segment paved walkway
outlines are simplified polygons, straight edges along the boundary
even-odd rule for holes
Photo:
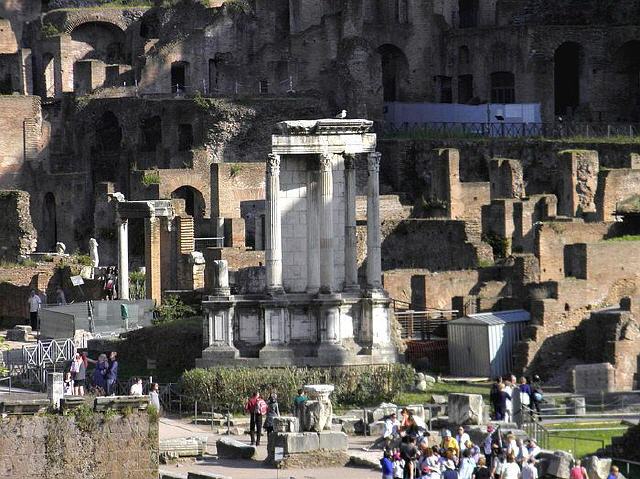
[[[380,473],[369,468],[355,467],[311,469],[295,469],[277,470],[262,463],[267,457],[266,442],[258,448],[256,456],[253,460],[228,460],[216,458],[215,442],[220,436],[212,431],[209,426],[191,424],[185,420],[170,418],[160,418],[160,440],[183,437],[206,437],[208,441],[207,451],[209,455],[203,460],[182,460],[176,465],[160,465],[160,471],[177,473],[186,477],[188,471],[199,472],[209,472],[222,475],[234,479],[361,479],[378,478]],[[371,442],[371,438],[357,437],[349,437],[350,449],[349,453],[375,461],[379,460],[380,452],[365,453],[361,448]],[[229,437],[248,443],[248,435]]]

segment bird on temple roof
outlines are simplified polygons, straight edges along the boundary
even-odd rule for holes
[[[347,111],[345,110],[341,110],[335,117],[335,118],[340,119],[345,119],[347,116]]]

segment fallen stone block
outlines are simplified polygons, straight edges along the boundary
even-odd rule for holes
[[[573,456],[567,452],[561,451],[555,451],[549,459],[549,462],[547,470],[547,475],[560,479],[570,479],[570,469],[573,462]]]
[[[250,459],[256,454],[256,447],[241,442],[230,438],[221,438],[216,441],[217,454],[219,458],[236,459]]]
[[[206,450],[207,442],[207,438],[188,437],[190,438],[181,438],[167,439],[159,441],[159,453],[164,454],[168,458],[172,459],[182,457],[195,457],[202,456]]]
[[[28,332],[25,330],[16,328],[11,329],[7,330],[6,337],[6,341],[27,342],[29,339],[30,331]]]
[[[483,413],[484,405],[483,396],[476,394],[459,394],[455,393],[448,396],[448,416],[451,423],[459,425],[478,425],[483,423]]]
[[[372,436],[376,437],[380,437],[384,431],[385,426],[385,422],[383,421],[378,421],[369,424],[369,434]]]
[[[173,472],[160,472],[159,475],[159,479],[188,479],[188,476],[185,474],[181,474]]]
[[[395,404],[387,403],[381,403],[377,408],[373,410],[372,414],[373,418],[373,421],[379,421],[384,419],[391,414],[396,413],[398,408]]]
[[[319,449],[319,434],[314,432],[296,433],[274,433],[270,434],[268,440],[268,448],[271,454],[277,446],[283,448],[284,454],[293,454],[311,451]]]
[[[447,402],[447,396],[444,395],[432,394],[432,399],[433,403],[438,404],[446,404]]]
[[[44,411],[49,407],[50,403],[49,399],[45,398],[41,399],[14,399],[7,398],[3,399],[0,399],[0,413],[10,415],[32,415]]]
[[[610,469],[613,461],[609,458],[599,458],[596,456],[591,456],[586,458],[582,461],[582,465],[584,466],[587,471],[588,477],[590,479],[606,479],[609,477]]]
[[[103,412],[109,409],[116,411],[121,411],[125,409],[134,409],[143,410],[147,408],[149,404],[149,396],[102,396],[100,397],[96,397],[94,401],[94,411],[99,412]]]
[[[342,432],[327,431],[323,431],[318,434],[319,438],[319,445],[320,449],[333,450],[337,450],[346,451],[348,448],[348,439],[346,434]]]
[[[361,419],[353,418],[343,418],[341,422],[341,430],[345,433],[351,435],[355,434],[358,430],[363,431],[363,425]]]
[[[274,432],[299,432],[299,421],[297,417],[280,416],[273,419],[273,424]]]

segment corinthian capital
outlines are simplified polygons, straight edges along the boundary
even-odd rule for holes
[[[332,168],[332,156],[329,154],[320,154],[320,170],[323,171],[330,171]]]
[[[355,155],[351,154],[348,154],[344,153],[343,155],[344,161],[344,165],[345,169],[355,169],[356,167],[356,159]]]
[[[373,152],[368,155],[368,170],[371,171],[379,172],[380,168],[381,153],[377,152]]]
[[[280,155],[269,153],[267,161],[267,173],[274,175],[279,175],[280,169]]]

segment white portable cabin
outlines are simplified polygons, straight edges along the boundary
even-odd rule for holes
[[[523,331],[530,319],[530,313],[524,310],[511,310],[505,311],[472,314],[449,322],[447,326],[448,330],[448,348],[450,371],[452,375],[462,377],[492,377],[503,376],[512,372],[514,345],[521,340]]]

